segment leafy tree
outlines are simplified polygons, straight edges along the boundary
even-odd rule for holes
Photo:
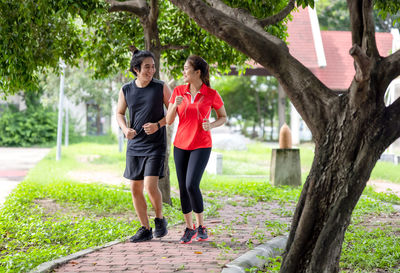
[[[224,100],[229,117],[232,117],[239,121],[242,132],[247,133],[247,125],[250,120],[252,124],[258,126],[262,131],[261,139],[265,139],[265,126],[274,126],[274,119],[277,114],[277,102],[278,98],[277,89],[277,82],[275,78],[269,77],[259,77],[255,76],[249,77],[224,76],[217,80],[213,85],[220,93]],[[270,139],[274,138],[271,131]],[[255,135],[254,130],[252,135]]]
[[[305,183],[293,219],[280,273],[300,273],[339,272],[339,262],[345,232],[350,222],[352,212],[362,193],[377,161],[388,146],[400,137],[400,98],[387,107],[384,102],[384,96],[390,82],[400,75],[400,50],[386,57],[380,56],[376,46],[373,7],[384,13],[396,14],[400,7],[400,1],[366,0],[347,0],[350,17],[352,38],[352,47],[349,53],[354,59],[355,73],[353,80],[347,91],[339,95],[320,82],[312,72],[291,55],[285,43],[281,40],[265,31],[269,26],[286,17],[295,7],[295,1],[280,1],[281,5],[288,5],[274,15],[266,18],[259,16],[260,9],[276,11],[269,5],[271,1],[259,1],[253,0],[243,1],[225,0],[169,0],[184,11],[202,27],[217,37],[225,41],[262,65],[277,79],[311,131],[315,142],[315,151],[314,162]],[[313,4],[313,1],[297,1],[297,5]]]
[[[0,69],[0,89],[5,95],[37,87],[39,82],[39,74],[51,71],[59,72],[58,62],[62,58],[68,66],[78,66],[81,60],[87,61],[95,73],[95,77],[104,78],[116,72],[128,70],[131,55],[129,49],[135,47],[152,51],[155,55],[157,71],[155,77],[159,78],[160,59],[163,58],[163,69],[174,76],[180,75],[185,60],[192,52],[200,55],[212,64],[216,64],[218,70],[222,72],[227,71],[231,64],[243,64],[247,57],[209,34],[194,23],[190,18],[167,1],[151,0],[138,0],[126,1],[104,0],[73,1],[65,0],[54,1],[46,0],[32,0],[20,1],[0,0]],[[164,202],[171,203],[169,192],[169,166],[165,163],[166,175],[160,184]],[[276,34],[281,34],[285,28],[282,23],[269,29]],[[165,157],[169,156],[168,150]]]
[[[98,135],[101,131],[100,116],[111,116],[112,102],[116,102],[117,97],[115,91],[113,93],[113,85],[121,85],[121,74],[107,79],[94,79],[94,72],[88,69],[83,62],[79,67],[67,67],[65,71],[65,81],[64,92],[69,101],[71,101],[76,104],[82,103],[92,105],[96,111],[96,128],[86,128],[90,131],[92,131]],[[59,78],[56,74],[43,75],[42,81],[45,90],[42,102],[47,105],[57,105],[59,93]]]
[[[321,29],[328,30],[337,30],[350,31],[350,17],[348,12],[347,3],[345,0],[335,0],[331,1],[325,0],[319,0],[316,5],[317,10]],[[390,32],[390,29],[394,27],[398,28],[399,26],[398,20],[400,17],[399,13],[392,14],[388,14],[383,10],[374,10],[374,15],[375,25],[376,31],[383,32]]]

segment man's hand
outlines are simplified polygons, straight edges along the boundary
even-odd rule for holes
[[[137,133],[134,129],[130,128],[128,128],[124,131],[124,135],[125,135],[127,139],[133,139],[137,134]]]
[[[156,132],[157,130],[158,132],[158,128],[157,123],[147,123],[143,125],[143,128],[146,134],[149,135],[150,135]]]

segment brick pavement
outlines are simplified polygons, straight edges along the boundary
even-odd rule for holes
[[[264,225],[266,221],[278,221],[284,224],[289,224],[291,217],[281,217],[282,213],[294,208],[284,208],[276,203],[258,203],[253,206],[244,205],[246,200],[238,200],[235,206],[227,204],[220,210],[218,217],[207,219],[206,223],[210,234],[210,240],[206,242],[195,242],[186,246],[178,243],[184,229],[183,224],[171,227],[167,236],[160,239],[154,239],[148,242],[138,243],[123,242],[97,251],[78,258],[56,268],[53,272],[119,272],[152,273],[173,272],[190,273],[221,272],[223,266],[249,250],[249,246],[265,242],[271,239],[275,234],[271,234],[272,229],[267,229]]]

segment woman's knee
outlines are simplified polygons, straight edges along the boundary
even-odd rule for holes
[[[199,186],[194,184],[188,184],[186,187],[186,189],[190,196],[195,196],[199,194],[200,192]]]

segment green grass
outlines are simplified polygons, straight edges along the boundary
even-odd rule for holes
[[[62,150],[62,161],[55,162],[55,148],[33,169],[7,200],[0,212],[0,272],[26,272],[47,261],[114,240],[125,238],[133,233],[140,225],[136,220],[130,221],[120,215],[134,215],[131,197],[128,189],[125,185],[117,186],[95,183],[81,183],[68,178],[69,171],[98,171],[122,174],[125,164],[125,153],[119,153],[117,145],[108,136],[100,138],[87,138],[81,143],[73,144]],[[205,173],[201,185],[207,205],[206,216],[218,216],[217,208],[221,206],[221,197],[239,195],[247,197],[249,207],[260,201],[275,201],[281,204],[288,202],[294,204],[300,195],[300,188],[274,187],[268,182],[269,164],[272,149],[263,143],[250,143],[247,151],[218,151],[223,153],[224,174],[218,176]],[[371,230],[358,229],[355,225],[362,224],[365,218],[393,213],[392,205],[383,203],[400,204],[400,198],[391,193],[376,193],[368,186],[353,214],[353,222],[347,233],[341,261],[343,268],[354,270],[368,270],[375,266],[394,271],[393,266],[400,252],[398,237],[400,231],[392,227],[379,226]],[[173,206],[164,205],[164,213],[172,224],[183,221],[178,197],[173,197]],[[313,159],[313,146],[301,146],[301,161],[304,180],[307,175]],[[378,162],[375,175],[378,179],[395,181],[400,170],[400,166],[390,166],[393,170],[379,174],[378,169],[387,167],[385,163]],[[50,214],[37,204],[38,200],[55,200],[58,205],[67,208],[66,212]],[[276,222],[270,221],[265,223],[266,228],[272,229],[275,234],[281,234],[287,229]],[[178,188],[172,156],[170,158],[171,186]],[[355,259],[355,253],[364,258]],[[275,269],[278,261],[274,260]],[[365,241],[362,234],[376,237],[365,236]],[[371,252],[375,248],[380,250]],[[286,214],[290,212],[280,212]]]
[[[134,214],[130,193],[122,186],[103,185],[96,183],[81,183],[67,179],[67,173],[72,170],[98,169],[104,171],[120,171],[124,163],[124,154],[118,153],[116,145],[86,143],[82,143],[63,148],[61,161],[56,162],[54,149],[33,169],[7,200],[0,212],[0,263],[0,272],[27,272],[41,263],[91,247],[100,245],[113,240],[125,238],[130,235],[140,226],[138,222],[121,219],[120,214]],[[49,215],[34,201],[48,199],[56,200],[58,204],[69,208],[70,213]],[[164,213],[172,224],[183,221],[179,205],[179,199],[173,198],[174,207],[164,205]],[[94,154],[101,155],[93,164],[87,162],[80,162],[77,158]]]

